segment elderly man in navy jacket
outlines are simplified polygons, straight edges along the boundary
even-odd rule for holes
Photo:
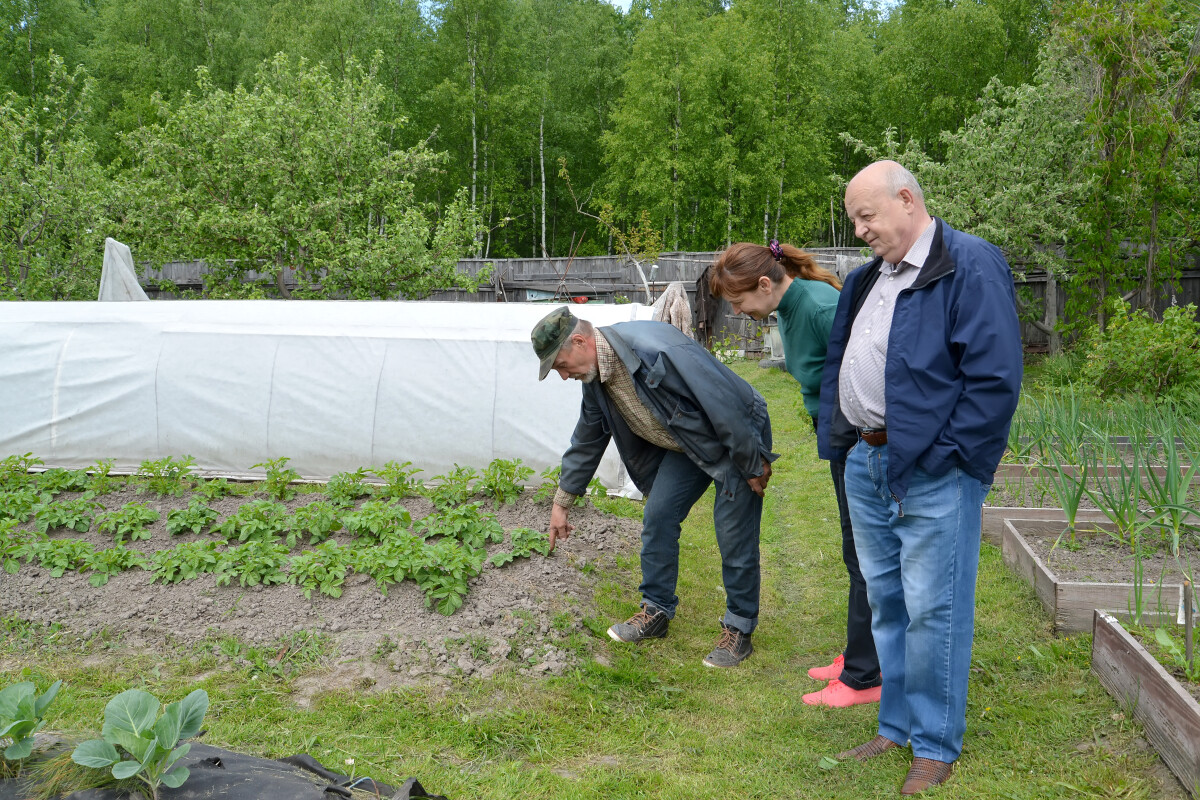
[[[571,534],[568,514],[576,499],[584,493],[611,438],[634,483],[647,496],[642,531],[642,609],[630,619],[609,628],[609,636],[624,643],[664,637],[677,608],[678,544],[682,521],[711,484],[715,483],[714,522],[728,604],[716,646],[703,660],[708,667],[734,667],[752,653],[751,637],[758,619],[760,583],[759,542],[762,498],[771,473],[771,429],[765,401],[756,391],[694,341],[667,323],[646,321],[625,322],[597,329],[563,307],[539,321],[531,336],[543,380],[550,370],[583,383],[582,409],[568,449],[563,457],[561,477],[550,520],[550,547]]]
[[[921,189],[912,175],[896,162],[882,161],[864,168],[847,186],[844,205],[858,236],[869,244],[877,258],[852,273],[844,284],[830,337],[822,383],[818,441],[823,459],[849,451],[846,462],[846,490],[858,557],[866,584],[883,681],[877,737],[837,756],[865,760],[910,742],[914,758],[900,794],[913,795],[947,780],[962,749],[974,620],[974,595],[979,555],[981,507],[1004,449],[1022,378],[1022,354],[1012,274],[1000,250],[982,239],[955,230],[927,213]]]

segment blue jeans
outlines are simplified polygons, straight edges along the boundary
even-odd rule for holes
[[[887,481],[888,446],[874,447],[860,441],[851,451],[846,462],[845,484],[858,556],[872,612],[872,628],[883,678],[878,733],[901,745],[910,740],[914,756],[952,763],[960,756],[966,724],[966,705],[974,621],[974,599],[980,547],[981,506],[988,487],[957,468],[941,476],[917,470],[901,506],[893,499]]]
[[[692,507],[703,495],[713,479],[682,453],[668,452],[659,467],[644,509],[641,553],[642,583],[639,589],[645,602],[665,612],[673,619],[678,603],[676,593],[681,525]],[[748,634],[756,628],[759,606],[760,581],[759,543],[762,501],[740,477],[734,487],[717,486],[713,515],[717,541],[722,559],[722,576],[727,598],[727,609],[723,623]],[[732,500],[722,495],[725,488],[732,489]]]

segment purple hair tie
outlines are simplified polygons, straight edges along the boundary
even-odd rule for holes
[[[768,247],[772,256],[777,262],[782,260],[783,256],[783,252],[780,243],[776,240],[772,239]]]

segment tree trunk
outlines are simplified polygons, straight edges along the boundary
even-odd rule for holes
[[[539,119],[539,155],[541,190],[541,224],[542,258],[550,257],[545,247],[546,237],[546,178],[544,158],[544,135],[545,101],[543,97],[543,104]]]

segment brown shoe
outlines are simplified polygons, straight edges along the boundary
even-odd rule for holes
[[[835,758],[839,760],[854,758],[860,761],[865,761],[892,749],[900,747],[897,743],[881,735],[878,735],[868,742],[849,750],[838,753]]]
[[[949,763],[926,758],[916,757],[913,761],[900,792],[901,795],[914,795],[945,782],[951,775],[953,768],[953,762]]]

